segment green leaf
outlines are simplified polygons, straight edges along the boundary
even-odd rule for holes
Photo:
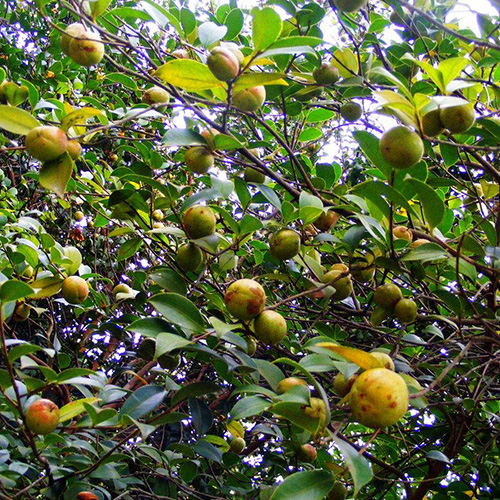
[[[184,386],[173,396],[172,401],[173,406],[190,397],[201,396],[205,394],[211,394],[222,391],[222,389],[220,385],[210,382],[196,382]]]
[[[418,198],[422,206],[427,223],[433,228],[437,227],[443,219],[445,212],[445,207],[443,201],[433,188],[421,181],[416,179],[406,179],[406,181],[414,188],[418,195]]]
[[[277,85],[286,86],[288,85],[284,78],[286,78],[286,75],[282,73],[268,73],[260,72],[258,73],[245,73],[239,77],[236,81],[234,85],[234,92],[238,92],[255,86],[262,85]]]
[[[368,132],[359,130],[353,133],[354,138],[361,148],[368,159],[370,161],[385,175],[386,179],[390,179],[391,177],[392,168],[390,164],[385,161],[380,151],[379,144],[379,139]]]
[[[180,275],[174,271],[170,269],[166,268],[156,268],[149,276],[152,281],[153,281],[165,290],[176,293],[182,295],[186,295],[187,291],[186,284]]]
[[[156,69],[155,76],[167,83],[188,91],[196,91],[209,90],[217,88],[224,88],[225,84],[216,78],[211,72],[205,64],[192,60],[179,59],[168,62]]]
[[[261,397],[257,396],[251,396],[249,397],[245,397],[241,399],[235,404],[231,410],[231,417],[236,420],[241,420],[241,419],[260,414],[267,409],[273,404],[265,399]]]
[[[157,359],[164,354],[183,347],[187,345],[191,344],[191,341],[184,338],[178,335],[173,334],[164,332],[160,332],[156,338],[156,342],[155,359]]]
[[[132,238],[121,245],[117,252],[117,260],[120,261],[125,260],[132,257],[136,255],[137,252],[143,243],[143,238]]]
[[[207,142],[201,134],[189,129],[179,129],[175,128],[173,129],[169,129],[165,134],[162,139],[163,143],[168,146],[184,146],[199,145],[203,146],[207,145]]]
[[[201,333],[205,331],[204,321],[197,307],[188,299],[176,293],[161,293],[153,296],[149,301],[162,316],[170,322],[179,326],[186,330]]]
[[[286,478],[274,491],[269,500],[323,500],[334,485],[335,481],[333,474],[325,470],[308,470],[294,473]]]
[[[40,169],[38,178],[41,186],[46,189],[54,192],[61,198],[63,198],[67,186],[72,174],[73,168],[73,161],[67,152],[62,155],[62,156],[52,161],[44,163]]]
[[[4,303],[17,300],[22,299],[31,295],[34,291],[32,287],[25,283],[18,280],[13,279],[2,282],[0,289],[0,301]]]
[[[274,8],[268,7],[261,9],[255,7],[251,12],[253,17],[252,28],[252,39],[255,52],[261,51],[267,48],[279,38],[282,28],[282,22],[280,16]]]
[[[41,123],[27,111],[15,107],[4,105],[0,105],[0,128],[15,134],[26,135],[35,127],[41,126]]]
[[[430,242],[423,244],[412,250],[400,258],[399,260],[404,261],[416,261],[429,262],[443,259],[448,257],[447,253],[442,247],[435,243]]]
[[[120,411],[120,415],[127,415],[134,419],[139,419],[149,414],[163,402],[167,394],[164,388],[159,386],[150,385],[150,386],[141,387],[133,392],[125,402]]]
[[[21,357],[30,354],[34,353],[42,349],[41,347],[28,343],[23,342],[9,349],[8,358],[11,363],[12,363]]]
[[[111,0],[94,0],[96,1],[91,1],[89,2],[90,10],[93,20],[94,20],[98,17],[103,13],[104,13],[111,2]]]
[[[30,284],[33,289],[34,293],[29,298],[35,299],[39,299],[48,297],[52,296],[56,294],[60,291],[62,284],[63,278],[59,276],[49,277],[39,279]]]

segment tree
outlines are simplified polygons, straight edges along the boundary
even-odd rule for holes
[[[500,240],[498,141],[499,137],[498,5],[492,1],[491,15],[476,15],[481,35],[459,25],[454,3],[442,0],[388,1],[268,1],[260,4],[121,0],[6,2],[0,5],[0,147],[2,195],[0,199],[0,391],[0,498],[99,499],[320,499],[327,498],[442,499],[499,498],[498,402],[500,349],[498,307]]]

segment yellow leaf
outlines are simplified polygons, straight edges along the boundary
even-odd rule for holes
[[[39,182],[42,187],[48,190],[55,192],[61,199],[64,195],[65,191],[73,170],[73,162],[68,153],[64,153],[62,156],[54,160],[43,164],[39,172]]]
[[[337,67],[341,76],[344,78],[351,78],[357,76],[359,68],[358,61],[354,53],[348,48],[337,50],[333,55],[332,61],[333,65]]]
[[[348,361],[357,364],[361,368],[365,370],[383,367],[383,364],[376,358],[370,354],[359,349],[344,346],[340,346],[329,342],[322,342],[314,345],[314,346],[328,349],[343,357]]]
[[[85,125],[88,119],[92,117],[99,116],[104,116],[103,111],[90,107],[86,107],[71,112],[64,117],[61,123],[61,127],[66,133],[71,128],[77,125]],[[86,131],[84,129],[82,132],[79,129],[77,133],[83,133]]]
[[[58,276],[55,277],[51,276],[52,277],[41,278],[30,284],[31,287],[35,290],[34,294],[29,297],[32,299],[39,299],[46,298],[52,296],[56,294],[60,291],[62,284],[63,278]]]
[[[59,422],[62,422],[73,419],[75,417],[86,411],[83,405],[83,403],[93,404],[100,400],[96,397],[90,397],[77,400],[67,404],[60,408],[60,415]]]
[[[226,427],[233,437],[236,438],[238,437],[243,438],[245,433],[244,429],[242,425],[239,421],[233,420],[232,420],[227,423]]]

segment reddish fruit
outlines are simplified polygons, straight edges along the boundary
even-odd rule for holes
[[[69,140],[67,144],[67,151],[71,158],[74,160],[78,159],[81,156],[82,152],[82,147],[80,143],[78,141],[74,140]]]
[[[299,461],[307,463],[312,463],[316,460],[317,456],[317,453],[315,447],[310,444],[303,444],[305,445],[301,445],[297,453],[297,457]]]
[[[26,150],[35,158],[44,162],[53,160],[59,157],[67,151],[68,145],[68,140],[64,131],[57,127],[51,126],[40,126],[32,129],[26,136]]]
[[[412,248],[416,248],[422,245],[431,243],[430,241],[426,239],[421,238],[416,240],[412,243]]]
[[[301,239],[298,233],[290,229],[280,229],[277,233],[273,234],[270,240],[270,253],[276,258],[280,260],[286,260],[294,257],[299,253],[301,245]]]
[[[207,172],[214,164],[214,157],[210,150],[202,146],[197,146],[191,148],[186,151],[185,156],[185,161],[186,165],[191,172],[199,174],[203,174]]]
[[[156,104],[167,104],[170,100],[170,94],[166,90],[158,86],[154,86],[144,91],[142,98],[142,102],[143,102],[149,105]]]
[[[339,71],[336,66],[331,63],[322,63],[321,67],[313,69],[313,77],[316,82],[321,85],[331,85],[335,83],[339,80],[340,76]]]
[[[262,312],[265,306],[266,296],[265,292],[262,286],[254,280],[250,279],[241,279],[232,283],[228,288],[225,294],[225,304],[230,314],[238,319],[247,321],[254,318]]]
[[[184,49],[177,49],[171,53],[172,56],[178,59],[190,59],[190,56],[188,51]]]
[[[388,283],[377,287],[374,293],[373,299],[376,305],[385,310],[393,310],[396,305],[403,297],[400,288],[396,285],[392,283]]]
[[[57,428],[59,421],[59,409],[55,403],[47,399],[38,399],[29,406],[25,412],[26,424],[29,430],[35,434],[46,435],[51,433]]]
[[[208,129],[205,129],[201,134],[201,135],[206,141],[209,148],[213,150],[215,149],[215,144],[214,140],[217,135],[219,135],[218,131],[212,128]]]
[[[99,500],[99,497],[94,494],[90,492],[80,492],[77,496],[77,500]]]
[[[297,386],[301,386],[308,387],[308,385],[306,381],[302,379],[295,377],[287,377],[289,378],[282,379],[279,383],[276,391],[278,394],[282,394]]]
[[[265,101],[266,97],[266,91],[264,86],[258,86],[240,91],[235,93],[232,98],[232,102],[235,107],[242,111],[250,112],[254,112],[261,108]]]
[[[216,224],[216,218],[213,210],[209,207],[202,205],[196,205],[189,208],[184,215],[183,223],[185,231],[190,239],[197,239],[211,235],[215,232]]]
[[[340,215],[335,212],[329,209],[326,213],[324,212],[313,222],[314,226],[319,230],[323,232],[329,231],[331,227],[336,224],[340,217]]]
[[[62,284],[62,294],[64,298],[68,303],[73,304],[80,304],[85,301],[89,293],[89,288],[87,282],[83,279],[77,276],[72,276],[65,279]]]
[[[97,33],[86,31],[83,33],[78,35],[69,42],[68,52],[72,60],[78,64],[88,67],[99,63],[103,58],[105,49],[104,44],[100,41],[100,37]]]
[[[231,50],[221,47],[215,47],[207,59],[207,64],[210,70],[214,75],[218,79],[226,82],[234,79],[238,75],[240,68],[240,64],[235,54]]]

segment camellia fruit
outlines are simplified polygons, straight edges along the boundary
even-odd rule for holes
[[[230,451],[236,454],[239,454],[243,452],[246,447],[246,443],[244,439],[240,437],[235,437],[230,443]]]
[[[405,414],[408,408],[409,398],[407,386],[404,380],[396,373],[385,368],[376,368],[367,370],[358,376],[352,387],[349,398],[349,404],[354,420],[368,427],[375,429],[384,428],[394,424]]]
[[[419,163],[423,156],[424,152],[424,145],[422,140],[417,133],[404,126],[396,126],[383,134],[380,140],[380,150],[383,157],[391,166],[397,169],[407,169]]]
[[[408,243],[412,243],[413,235],[412,231],[404,226],[397,226],[393,228],[393,234],[394,238],[399,239],[403,239],[407,241]]]
[[[416,248],[422,245],[431,243],[430,241],[426,239],[421,238],[416,240],[412,242],[412,248]]]
[[[313,223],[316,228],[323,232],[329,231],[332,226],[336,224],[340,217],[341,216],[332,210],[328,210],[327,212],[323,212]]]
[[[144,91],[142,98],[142,102],[149,105],[156,104],[167,104],[170,100],[170,94],[166,90],[158,86],[154,86]]]
[[[257,339],[267,345],[272,345],[280,343],[286,335],[287,329],[287,325],[286,321],[281,314],[271,310],[266,310],[259,314],[254,321],[254,334]]]
[[[26,136],[26,149],[33,157],[43,162],[53,160],[59,157],[67,151],[68,145],[68,140],[64,131],[58,127],[50,126],[40,126],[32,129]]]
[[[328,494],[327,499],[328,500],[345,500],[345,499],[347,495],[347,489],[344,484],[338,481],[337,480]]]
[[[306,406],[304,409],[304,415],[312,419],[319,419],[319,431],[321,432],[326,426],[326,419],[327,417],[325,404],[323,400],[315,397],[310,397],[310,406]]]
[[[334,377],[333,389],[336,394],[342,398],[346,396],[350,391],[354,382],[358,375],[356,374],[353,375],[346,380],[344,376],[340,372]]]
[[[235,107],[242,111],[250,112],[254,112],[261,108],[265,101],[266,97],[266,91],[264,86],[256,86],[235,93],[232,97],[232,102]]]
[[[211,235],[215,232],[216,224],[216,217],[212,209],[204,205],[196,205],[191,207],[184,213],[183,224],[186,234],[192,239],[197,239]]]
[[[376,270],[375,266],[371,265],[365,260],[359,260],[352,263],[350,270],[352,277],[357,281],[361,283],[367,283],[372,281],[375,274]]]
[[[339,80],[340,76],[339,70],[336,66],[331,63],[325,63],[327,62],[321,64],[321,66],[313,70],[313,77],[316,83],[323,85],[331,85],[335,83]]]
[[[360,119],[363,113],[362,109],[360,105],[354,102],[349,102],[344,104],[340,108],[340,115],[347,121],[351,123],[355,122]]]
[[[197,246],[192,243],[185,243],[180,245],[177,251],[176,257],[176,261],[180,268],[186,271],[194,271],[200,267],[203,261],[203,253],[201,249]]]
[[[119,284],[118,284],[113,288],[112,292],[115,297],[119,293],[127,293],[127,294],[132,292],[132,288],[126,284],[122,283]]]
[[[159,209],[155,209],[152,213],[152,218],[157,221],[162,221],[164,218],[164,213],[163,211]]]
[[[261,184],[265,183],[266,179],[266,175],[263,173],[258,171],[251,167],[246,167],[244,173],[244,180],[247,182]]]
[[[67,144],[67,151],[70,157],[74,160],[78,159],[81,156],[82,152],[82,147],[80,143],[78,141],[74,140],[69,140]]]
[[[72,276],[65,279],[62,284],[62,294],[64,298],[68,303],[76,305],[76,304],[80,304],[85,301],[89,293],[89,289],[88,285],[86,281],[80,277],[76,276]]]
[[[285,229],[280,230],[271,236],[270,241],[270,253],[276,258],[280,260],[286,260],[294,257],[299,253],[301,245],[301,239],[298,233],[290,229]]]
[[[88,31],[85,31],[74,38],[70,40],[68,48],[69,55],[73,61],[80,65],[88,67],[99,63],[103,58],[105,49],[104,45],[100,40],[100,36],[96,33]]]
[[[17,322],[21,322],[25,321],[29,318],[31,310],[30,306],[28,305],[24,302],[18,302],[15,307],[12,317],[13,320]]]
[[[335,292],[330,296],[330,299],[336,301],[344,300],[352,294],[353,290],[353,286],[351,278],[349,275],[340,278],[338,277],[346,273],[346,270],[340,269],[333,269],[323,275],[322,282],[326,284],[326,283],[331,284],[331,286],[335,288]]]
[[[262,286],[254,280],[250,279],[241,279],[232,283],[227,290],[224,298],[226,306],[230,314],[238,319],[247,321],[252,319],[262,312],[265,306],[266,296],[265,292]]]
[[[305,444],[301,445],[297,452],[297,457],[299,461],[306,463],[312,463],[316,460],[317,456],[317,452],[315,448],[310,444]]]
[[[207,59],[207,66],[215,77],[219,80],[227,82],[234,79],[238,75],[240,68],[240,64],[235,54],[229,49],[222,47],[215,47]]]
[[[188,51],[184,49],[177,49],[171,53],[172,56],[178,59],[190,59],[190,56]]]
[[[199,174],[203,174],[207,172],[214,164],[214,157],[209,149],[203,146],[195,146],[197,147],[192,147],[186,151],[185,156],[185,161],[186,165],[191,172]]]
[[[73,216],[74,220],[78,222],[82,221],[85,217],[84,213],[82,211],[78,210],[74,212]]]
[[[201,136],[205,139],[209,148],[213,150],[215,149],[215,144],[214,140],[217,135],[219,135],[218,131],[212,128],[208,129],[206,129],[201,132]]]
[[[417,312],[417,303],[410,299],[401,299],[396,305],[394,309],[394,313],[396,317],[399,322],[404,324],[411,323],[416,320]]]
[[[392,310],[396,305],[403,297],[400,288],[396,285],[392,283],[388,283],[377,287],[374,293],[373,299],[375,304],[381,308],[385,310]]]
[[[440,119],[443,126],[453,134],[459,134],[464,133],[474,125],[476,118],[475,111],[473,105],[467,102],[463,103],[465,104],[440,108]]]
[[[282,394],[297,386],[301,386],[308,387],[308,385],[306,381],[297,377],[289,377],[281,380],[278,385],[276,391],[278,394]]]
[[[30,404],[30,406],[25,410],[26,424],[28,429],[34,434],[45,435],[52,433],[57,428],[59,421],[59,408],[55,403],[48,399],[39,399]]]
[[[61,37],[61,49],[63,53],[69,56],[69,45],[72,40],[78,36],[82,35],[85,31],[85,27],[80,23],[73,23],[68,25]]]
[[[383,367],[394,372],[395,368],[394,362],[390,356],[384,352],[378,351],[373,351],[369,353],[374,357],[380,362],[381,362],[382,366]]]
[[[339,11],[347,13],[352,13],[357,11],[365,6],[368,0],[333,0],[334,5],[336,6]]]
[[[422,131],[425,136],[431,137],[435,137],[441,134],[445,129],[441,121],[439,109],[435,109],[422,116],[421,124],[422,126]]]

